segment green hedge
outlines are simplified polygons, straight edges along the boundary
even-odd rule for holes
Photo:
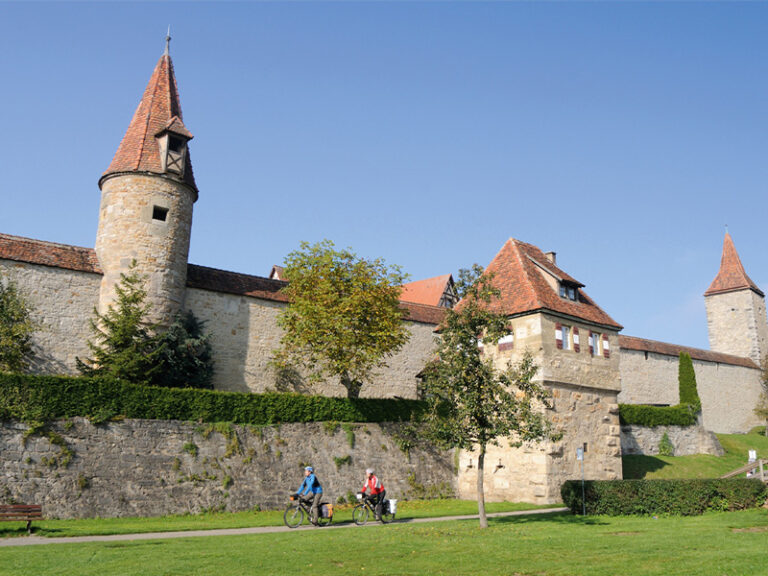
[[[691,426],[695,424],[697,420],[694,408],[685,404],[680,404],[673,406],[667,406],[661,407],[657,406],[626,404],[619,404],[620,411],[619,412],[621,424],[634,425],[638,425],[650,427],[675,425],[678,426]]]
[[[421,401],[390,399],[350,399],[280,393],[256,394],[187,389],[175,389],[141,386],[122,382],[78,377],[40,376],[0,373],[0,420],[48,421],[53,419],[80,416],[103,421],[114,416],[139,419],[168,419],[190,421],[219,422],[259,425],[293,422],[336,421],[345,422],[385,422],[410,420],[424,407]]]
[[[697,515],[709,510],[728,511],[758,507],[764,503],[768,495],[766,485],[757,479],[708,479],[704,480],[638,480],[586,481],[584,485],[587,515],[656,515],[660,514],[681,515]],[[582,514],[582,481],[572,480],[564,483],[561,489],[562,501],[576,514]]]

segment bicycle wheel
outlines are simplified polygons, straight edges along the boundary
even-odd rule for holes
[[[286,525],[290,528],[296,528],[302,524],[304,517],[304,512],[301,507],[297,504],[289,504],[284,513],[284,521]]]
[[[353,510],[353,519],[354,523],[360,526],[364,525],[368,518],[369,512],[367,507],[363,504],[358,504]]]
[[[318,516],[318,517],[316,525],[320,527],[326,526],[329,525],[332,521],[332,517],[322,517],[322,515]],[[320,510],[318,510],[318,514],[320,514]]]
[[[389,502],[385,501],[382,507],[382,512],[380,520],[383,524],[391,523],[395,518],[395,514],[390,513]]]

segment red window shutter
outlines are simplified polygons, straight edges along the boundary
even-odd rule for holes
[[[556,323],[555,327],[555,331],[556,345],[557,349],[563,349],[563,337],[562,324]]]
[[[578,327],[574,326],[573,329],[573,346],[574,352],[580,352],[579,332]]]
[[[605,334],[603,334],[603,354],[605,358],[609,358],[610,356],[610,349],[608,336]]]
[[[594,335],[592,331],[589,331],[589,351],[590,355],[594,355]]]

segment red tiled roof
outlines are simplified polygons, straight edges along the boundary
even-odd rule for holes
[[[452,282],[452,274],[448,274],[440,276],[408,283],[402,286],[401,299],[403,301],[438,306],[446,289]]]
[[[0,234],[0,259],[30,263],[53,267],[98,274],[102,273],[95,251],[91,248],[71,246],[4,234]],[[187,286],[207,290],[282,302],[287,302],[287,298],[279,291],[288,284],[283,281],[221,270],[190,264],[187,270]],[[408,312],[407,319],[411,321],[437,325],[442,321],[445,310],[442,308],[405,302],[401,302],[401,308]]]
[[[170,56],[164,54],[157,63],[139,105],[111,163],[101,180],[112,174],[128,172],[163,174],[170,177],[175,175],[163,172],[157,135],[165,130],[169,130],[191,139],[192,135],[183,124],[182,114],[173,66]],[[187,150],[183,181],[197,191],[191,164],[189,150]]]
[[[90,248],[71,246],[10,235],[0,234],[0,259],[33,263],[53,267],[86,272],[102,274],[100,266],[94,250]]]
[[[494,273],[493,285],[500,290],[500,296],[491,303],[491,307],[494,311],[509,315],[514,315],[540,311],[552,311],[600,325],[609,326],[619,330],[623,327],[615,321],[589,298],[587,294],[581,289],[583,285],[552,263],[538,247],[513,239],[509,239],[487,267],[485,272]],[[548,282],[543,275],[548,273],[575,288],[578,293],[578,302],[560,297],[559,293]]]
[[[718,273],[708,289],[704,294],[706,296],[719,293],[743,289],[751,289],[763,296],[765,295],[748,276],[745,271],[730,235],[727,231],[724,240],[720,269]]]
[[[623,335],[619,335],[619,344],[620,348],[624,349],[648,352],[677,357],[682,352],[689,354],[692,359],[740,366],[757,369],[760,368],[751,359],[732,355],[661,342]]]

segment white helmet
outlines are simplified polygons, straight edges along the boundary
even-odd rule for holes
[[[366,469],[366,474],[374,474],[374,469],[370,468]]]

